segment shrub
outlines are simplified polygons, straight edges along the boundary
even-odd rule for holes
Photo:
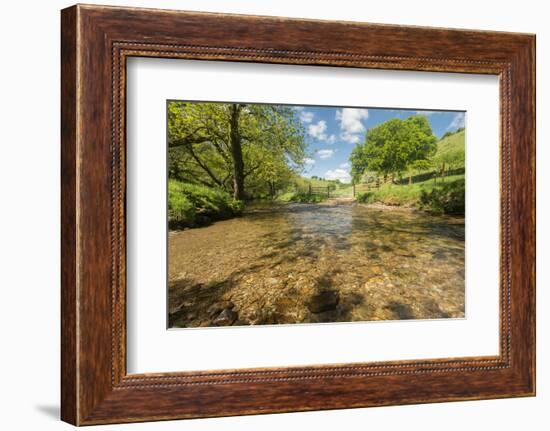
[[[178,192],[175,187],[169,184],[168,195],[168,215],[169,227],[174,228],[180,225],[184,227],[194,225],[196,216],[196,209],[194,204],[184,195]]]
[[[374,195],[373,192],[361,192],[363,193],[358,193],[356,197],[356,201],[362,203],[372,203]]]
[[[278,201],[285,202],[310,203],[319,203],[325,201],[328,197],[326,195],[318,194],[313,194],[315,193],[310,194],[304,191],[288,191],[276,197]]]
[[[327,199],[327,197],[323,195],[317,194],[310,194],[306,192],[295,192],[290,198],[291,203],[292,202],[305,203],[318,203],[323,201]]]
[[[175,180],[169,180],[168,191],[168,210],[169,228],[191,227],[203,224],[207,224],[211,221],[229,218],[240,214],[244,207],[244,202],[235,200],[225,191],[194,184],[185,183]]]
[[[433,188],[430,192],[422,191],[420,197],[419,204],[420,208],[425,209],[436,214],[464,215],[465,211],[465,183],[464,179],[463,179],[441,184]]]

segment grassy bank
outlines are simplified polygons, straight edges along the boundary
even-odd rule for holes
[[[356,198],[358,202],[369,203],[380,203],[391,206],[399,206],[414,207],[438,214],[464,214],[464,174],[447,177],[443,180],[439,179],[435,183],[433,179],[407,185],[385,184],[377,190],[358,193]]]
[[[283,193],[277,197],[277,201],[284,202],[312,203],[319,203],[325,201],[328,197],[326,195],[316,194],[310,194],[305,191],[289,191],[284,193]]]
[[[216,220],[220,220],[230,218],[239,215],[243,209],[243,202],[234,200],[228,193],[221,190],[206,187],[182,182],[176,180],[170,179],[168,183],[168,221],[170,229],[179,229],[187,227],[194,227],[208,224]]]

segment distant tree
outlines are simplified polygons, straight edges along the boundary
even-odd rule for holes
[[[427,161],[435,152],[437,139],[433,133],[428,121],[424,115],[416,115],[403,120],[397,118],[389,120],[373,128],[368,131],[363,144],[358,144],[352,151],[350,158],[354,182],[358,182],[366,171],[374,171],[385,178],[389,175],[393,180],[396,175],[400,176],[405,172],[419,165],[419,161]]]

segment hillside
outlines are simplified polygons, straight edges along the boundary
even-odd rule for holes
[[[452,134],[438,141],[435,159],[442,159],[442,160],[455,158],[455,156],[459,154],[463,154],[465,150],[465,129],[460,131]]]

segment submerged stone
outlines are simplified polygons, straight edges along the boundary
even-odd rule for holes
[[[309,310],[313,313],[320,313],[331,310],[335,309],[339,302],[339,294],[333,291],[327,290],[328,291],[323,291],[312,296],[307,306]]]
[[[237,319],[238,316],[236,312],[230,309],[225,309],[214,319],[213,324],[216,326],[229,326],[233,324]]]
[[[207,309],[207,312],[208,316],[213,317],[217,315],[225,309],[232,309],[234,306],[233,302],[229,301],[221,301],[213,304]]]
[[[388,308],[395,314],[396,314],[399,319],[414,319],[415,317],[412,309],[409,305],[405,304],[397,303],[393,303],[388,306]]]

